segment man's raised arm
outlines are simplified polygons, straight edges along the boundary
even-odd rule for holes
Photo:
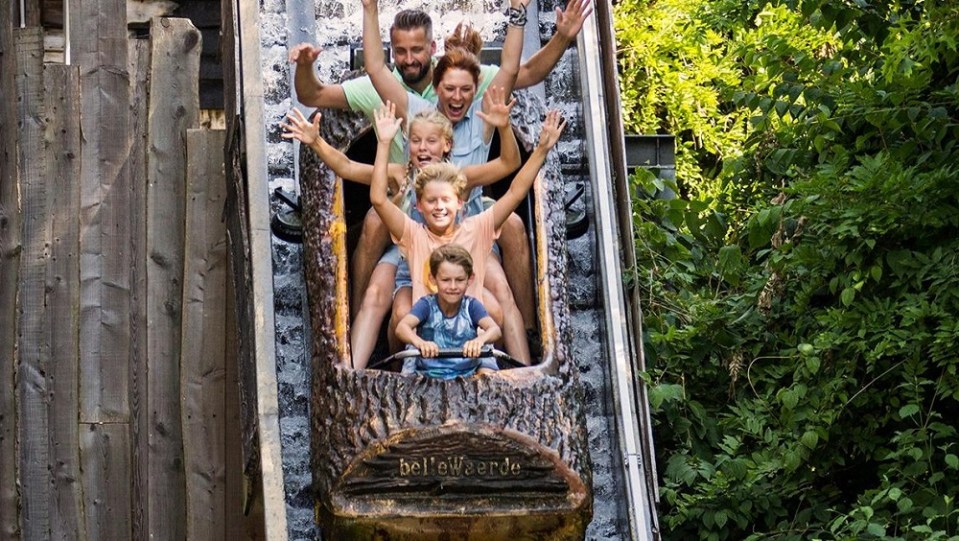
[[[407,91],[393,74],[388,67],[382,45],[378,19],[378,0],[362,0],[363,10],[363,50],[365,68],[376,90],[383,102],[390,102],[394,103],[396,115],[402,119],[406,119],[408,108],[408,98]]]
[[[292,48],[289,53],[289,62],[295,64],[294,85],[298,101],[308,106],[321,108],[348,109],[349,104],[342,86],[338,84],[326,85],[319,80],[313,67],[321,49],[306,43],[301,43]]]

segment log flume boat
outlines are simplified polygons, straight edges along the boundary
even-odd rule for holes
[[[557,157],[552,152],[535,183],[526,217],[534,244],[536,295],[542,354],[532,366],[502,370],[496,374],[444,381],[377,369],[354,370],[349,356],[348,255],[368,205],[367,188],[340,180],[304,145],[301,152],[300,183],[312,348],[312,466],[318,524],[324,539],[473,539],[478,540],[583,539],[592,514],[592,485],[584,407],[575,366],[570,357],[570,322],[567,298],[564,190]],[[376,145],[370,124],[361,114],[323,109],[322,134],[330,144],[356,157]],[[521,149],[531,150],[546,109],[537,97],[520,91],[511,116]]]

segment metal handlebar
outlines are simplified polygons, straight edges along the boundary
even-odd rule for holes
[[[495,359],[498,365],[501,370],[514,368],[525,367],[525,365],[516,360],[506,353],[491,346],[485,346],[481,349],[479,357],[491,357]],[[382,369],[392,363],[412,357],[418,357],[422,355],[418,349],[407,349],[371,363],[366,367],[369,369]],[[463,357],[463,350],[455,348],[440,348],[435,358],[440,358]]]

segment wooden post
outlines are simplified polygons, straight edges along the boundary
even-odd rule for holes
[[[82,274],[81,289],[81,423],[129,423],[129,339],[130,252],[129,175],[126,168],[129,149],[129,82],[127,55],[126,2],[115,0],[71,3],[71,20],[76,24],[71,36],[75,64],[80,67],[83,105],[83,147],[81,231]]]
[[[133,216],[131,246],[131,300],[130,307],[131,329],[131,379],[130,383],[132,474],[132,539],[147,539],[148,471],[147,467],[149,422],[149,412],[147,408],[147,374],[146,353],[147,319],[146,262],[148,257],[146,247],[146,204],[147,178],[146,169],[148,110],[148,93],[150,74],[150,42],[146,39],[130,39],[128,43],[130,83],[130,135],[132,143],[129,157],[130,185],[130,208]]]
[[[15,539],[19,530],[19,500],[17,492],[16,405],[14,383],[18,319],[17,294],[21,253],[21,216],[19,202],[18,148],[20,139],[19,118],[16,100],[4,99],[0,101],[0,273],[4,277],[0,282],[0,539]],[[0,96],[17,96],[15,76],[18,70],[14,42],[14,2],[0,6]]]
[[[182,336],[180,363],[180,392],[182,412],[184,461],[186,476],[186,531],[188,539],[224,539],[226,525],[224,520],[225,482],[225,381],[224,376],[227,329],[226,324],[227,267],[226,260],[226,233],[222,218],[226,187],[225,183],[223,150],[225,138],[223,130],[190,129],[187,133],[187,181]]]
[[[19,474],[18,478],[22,501],[21,527],[23,536],[28,539],[47,538],[50,530],[50,493],[48,471],[50,467],[49,442],[48,379],[50,353],[44,342],[44,289],[46,259],[50,256],[46,248],[49,239],[47,188],[45,184],[43,150],[44,128],[42,122],[44,94],[42,75],[43,42],[41,28],[17,29],[17,52],[18,58],[17,93],[19,97],[22,141],[19,154],[21,177],[22,232],[23,252],[20,262],[19,304],[21,308],[16,379]]]
[[[79,539],[83,528],[78,422],[79,352],[79,224],[77,219],[80,209],[80,102],[79,71],[76,66],[48,65],[44,68],[44,87],[47,94],[44,119],[45,129],[45,178],[48,188],[51,234],[48,238],[48,258],[45,281],[45,339],[49,347],[48,383],[50,407],[50,431],[47,435],[52,463],[47,476],[52,476],[52,499],[50,503],[51,537],[55,539]]]
[[[82,109],[81,121],[82,137],[79,228],[80,242],[80,295],[79,328],[80,353],[79,428],[87,538],[122,539],[131,537],[130,428],[130,263],[131,241],[128,160],[129,145],[129,84],[127,66],[126,2],[122,0],[93,0],[70,3],[71,31],[69,37],[72,62],[80,68]]]
[[[148,380],[147,385],[147,409],[149,413],[147,470],[148,474],[148,532],[150,537],[169,539],[185,539],[185,484],[179,392],[180,377],[179,364],[182,306],[186,131],[198,122],[198,74],[201,46],[199,33],[188,20],[161,18],[151,22],[151,62],[147,170],[147,345]]]

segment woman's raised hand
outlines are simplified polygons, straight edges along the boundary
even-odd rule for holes
[[[316,112],[312,122],[308,121],[298,109],[293,109],[286,117],[290,122],[281,122],[280,125],[285,131],[280,135],[284,138],[291,139],[296,139],[308,145],[310,145],[319,139],[319,128],[321,117],[320,113]]]
[[[562,132],[566,125],[565,119],[563,119],[558,110],[553,109],[548,112],[542,126],[539,142],[539,146],[544,147],[548,150],[553,148],[558,141]]]
[[[388,100],[380,108],[374,111],[375,125],[378,141],[383,142],[390,142],[398,132],[401,123],[401,119],[397,118],[395,114],[396,109],[395,104]]]
[[[507,104],[505,98],[505,91],[503,87],[499,86],[492,86],[484,92],[483,98],[484,102],[482,110],[476,113],[481,119],[494,128],[503,128],[509,126],[511,110],[516,103],[516,99],[512,98]]]

